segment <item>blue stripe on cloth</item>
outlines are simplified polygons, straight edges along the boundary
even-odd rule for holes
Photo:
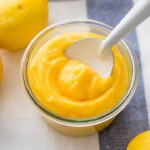
[[[128,39],[132,45],[132,46],[136,51],[139,63],[139,81],[137,89],[135,94],[132,100],[125,110],[121,112],[112,125],[105,130],[103,132],[99,133],[100,142],[100,149],[103,150],[125,150],[128,142],[136,135],[141,132],[145,130],[149,129],[148,116],[147,114],[146,103],[144,92],[142,73],[142,71],[139,52],[137,39],[136,35],[135,31],[128,35]],[[87,0],[88,16],[91,19],[95,19],[106,23],[114,27],[129,10],[132,6],[132,1],[130,0]]]

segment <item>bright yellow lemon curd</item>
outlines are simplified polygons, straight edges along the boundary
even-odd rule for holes
[[[33,93],[42,106],[49,110],[51,112],[60,116],[68,118],[86,118],[95,117],[104,113],[105,113],[117,105],[118,103],[125,94],[128,88],[129,84],[129,77],[130,79],[128,68],[125,59],[116,48],[113,48],[114,56],[114,67],[111,76],[107,78],[103,78],[98,75],[93,69],[87,66],[81,62],[77,60],[73,60],[66,57],[64,53],[67,48],[73,43],[86,37],[94,37],[102,39],[102,36],[92,33],[67,33],[53,38],[46,43],[43,47],[39,49],[35,52],[31,54],[28,65],[27,70],[28,79],[30,87]]]

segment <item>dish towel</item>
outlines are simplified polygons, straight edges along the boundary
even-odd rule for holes
[[[36,111],[27,99],[21,86],[19,73],[20,63],[23,54],[23,50],[15,53],[0,50],[2,56],[5,69],[4,72],[5,75],[3,84],[0,89],[0,150],[125,150],[128,143],[133,137],[139,133],[149,129],[150,103],[150,79],[149,81],[150,73],[150,45],[149,38],[150,32],[149,28],[150,24],[150,20],[145,21],[138,29],[127,36],[127,38],[136,52],[139,64],[139,80],[136,92],[132,100],[125,110],[121,112],[112,125],[102,132],[101,133],[86,137],[71,137],[63,135],[52,129],[48,125]],[[49,3],[49,16],[50,24],[56,22],[71,19],[87,18],[99,20],[112,26],[116,26],[123,17],[130,9],[136,1],[126,0],[51,0]]]

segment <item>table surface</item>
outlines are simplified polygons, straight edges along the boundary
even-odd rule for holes
[[[63,135],[52,129],[45,122],[30,103],[27,98],[21,86],[20,77],[20,62],[24,51],[12,52],[0,50],[0,55],[2,55],[4,66],[4,79],[0,89],[0,149],[5,150],[50,150],[48,149],[55,150],[92,150],[117,150],[109,146],[109,143],[101,147],[101,140],[104,141],[108,134],[112,135],[117,132],[110,133],[109,129],[100,136],[97,134],[87,137],[76,138]],[[88,12],[92,17],[92,10],[89,12],[87,7],[93,6],[94,0],[89,1],[84,0],[68,1],[59,0],[57,1],[49,1],[49,18],[50,24],[56,22],[64,20],[80,18],[88,18]],[[139,48],[140,52],[141,64],[142,69],[141,76],[143,76],[141,82],[144,83],[144,88],[143,90],[146,98],[147,112],[148,117],[150,117],[150,79],[149,81],[150,73],[150,44],[149,40],[150,30],[150,19],[145,21],[141,26],[137,28],[136,34]],[[108,0],[104,3],[109,3],[110,1]],[[135,0],[132,2],[134,3],[137,1]],[[146,122],[147,121],[149,123],[147,118]],[[87,5],[87,1],[89,4]]]

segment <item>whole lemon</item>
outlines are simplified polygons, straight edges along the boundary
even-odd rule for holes
[[[127,150],[150,150],[150,130],[148,131],[146,131],[136,136],[129,144],[127,148]]]
[[[46,26],[47,26],[48,22],[48,0],[0,0],[0,48],[2,48],[10,50],[15,50],[24,48],[36,34]]]
[[[1,58],[0,59],[0,83],[2,79],[3,69]]]

